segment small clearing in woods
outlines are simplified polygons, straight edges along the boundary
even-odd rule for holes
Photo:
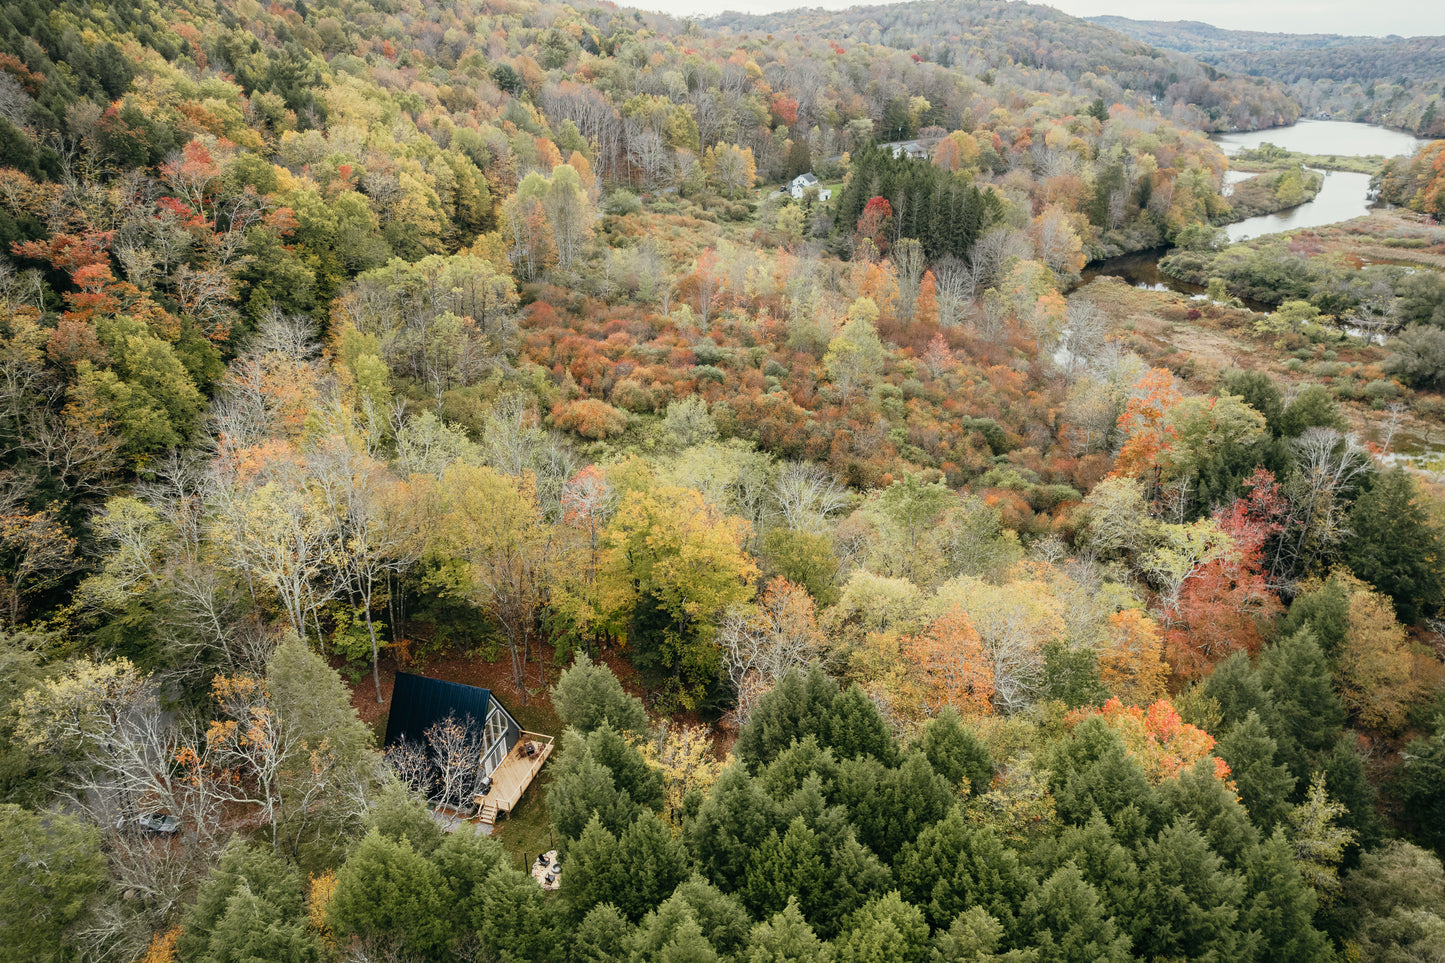
[[[503,656],[489,663],[478,654],[452,651],[404,666],[401,670],[433,678],[486,688],[494,692],[525,730],[561,737],[563,727],[552,704],[551,687],[564,667],[553,664],[554,650],[544,646],[541,666],[529,662],[526,677],[535,684],[539,672],[545,676],[546,686],[529,687],[526,705],[514,684],[509,660]],[[519,869],[526,869],[530,860],[546,849],[555,848],[545,799],[556,754],[533,781],[514,812],[497,823],[493,834],[503,843]],[[352,704],[379,744],[384,736],[388,712],[398,666],[394,660],[384,657],[380,664],[382,703],[378,704],[370,670],[350,685]],[[646,695],[634,667],[616,651],[595,652],[593,660],[607,664],[629,692],[646,701]],[[340,660],[332,663],[348,679],[347,672]],[[691,718],[683,720],[691,724],[699,721]]]

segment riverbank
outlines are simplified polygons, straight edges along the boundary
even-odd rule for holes
[[[1309,301],[1325,315],[1345,316],[1370,300],[1370,287],[1386,279],[1375,277],[1371,269],[1415,266],[1445,271],[1445,227],[1426,224],[1422,217],[1404,210],[1378,211],[1344,222],[1260,237],[1215,250],[1173,250],[1158,259],[1159,273],[1188,285],[1207,285],[1212,278],[1222,279],[1229,294],[1265,305],[1277,305],[1289,300]]]
[[[1349,156],[1334,154],[1311,154],[1286,150],[1268,142],[1255,149],[1242,149],[1230,156],[1231,170],[1254,173],[1282,171],[1302,166],[1319,170],[1340,171],[1362,173],[1373,176],[1381,171],[1387,158],[1383,155]]]
[[[1287,331],[1271,330],[1266,314],[1235,304],[1219,303],[1186,293],[1135,286],[1122,277],[1095,276],[1075,289],[1069,296],[1095,305],[1118,324],[1117,339],[1151,366],[1167,367],[1196,393],[1208,394],[1217,389],[1220,379],[1232,369],[1263,372],[1289,396],[1311,385],[1323,386],[1338,403],[1351,429],[1367,442],[1381,444],[1394,432],[1393,452],[1406,453],[1437,449],[1445,439],[1445,400],[1433,392],[1415,392],[1395,381],[1384,371],[1389,349],[1318,325]]]
[[[1228,216],[1215,219],[1215,226],[1223,226],[1292,209],[1315,200],[1323,188],[1324,176],[1316,171],[1303,171],[1298,166],[1273,173],[1261,174],[1233,184],[1227,199],[1229,204]]]

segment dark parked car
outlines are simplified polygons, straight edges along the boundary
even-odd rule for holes
[[[177,833],[179,829],[179,819],[173,815],[162,813],[152,813],[139,816],[129,821],[122,820],[117,824],[117,829],[122,830],[128,829],[168,835]]]

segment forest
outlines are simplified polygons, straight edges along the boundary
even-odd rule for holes
[[[1342,226],[1226,245],[1219,225],[1302,202],[1320,179],[1289,165],[1224,192],[1229,163],[1208,132],[1289,124],[1310,108],[1285,81],[1235,75],[1040,6],[972,0],[691,21],[594,2],[382,0],[20,0],[0,6],[0,856],[0,961],[763,961],[1434,960],[1445,939],[1445,249],[1442,141],[1383,166],[1377,214]],[[476,720],[452,718],[384,751],[388,700],[399,670],[483,686],[558,749],[515,813],[484,834],[467,813],[479,780]],[[1169,246],[1160,270],[1199,285],[1191,296],[1085,277],[1090,261]],[[538,886],[532,858],[557,850],[557,891]]]
[[[1439,79],[1445,69],[1445,53],[1437,36],[1383,37],[1272,33],[1224,30],[1191,21],[1142,21],[1119,17],[1097,17],[1090,20],[1146,43],[1193,56],[1219,70],[1272,80],[1283,84],[1307,116],[1328,116],[1336,120],[1372,123],[1408,131],[1426,139],[1445,136],[1445,104]]]

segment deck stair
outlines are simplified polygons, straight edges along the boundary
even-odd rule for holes
[[[487,792],[474,797],[479,819],[483,824],[493,825],[500,816],[509,814],[523,796],[554,748],[554,737],[524,730],[507,755],[491,774],[492,785]]]

